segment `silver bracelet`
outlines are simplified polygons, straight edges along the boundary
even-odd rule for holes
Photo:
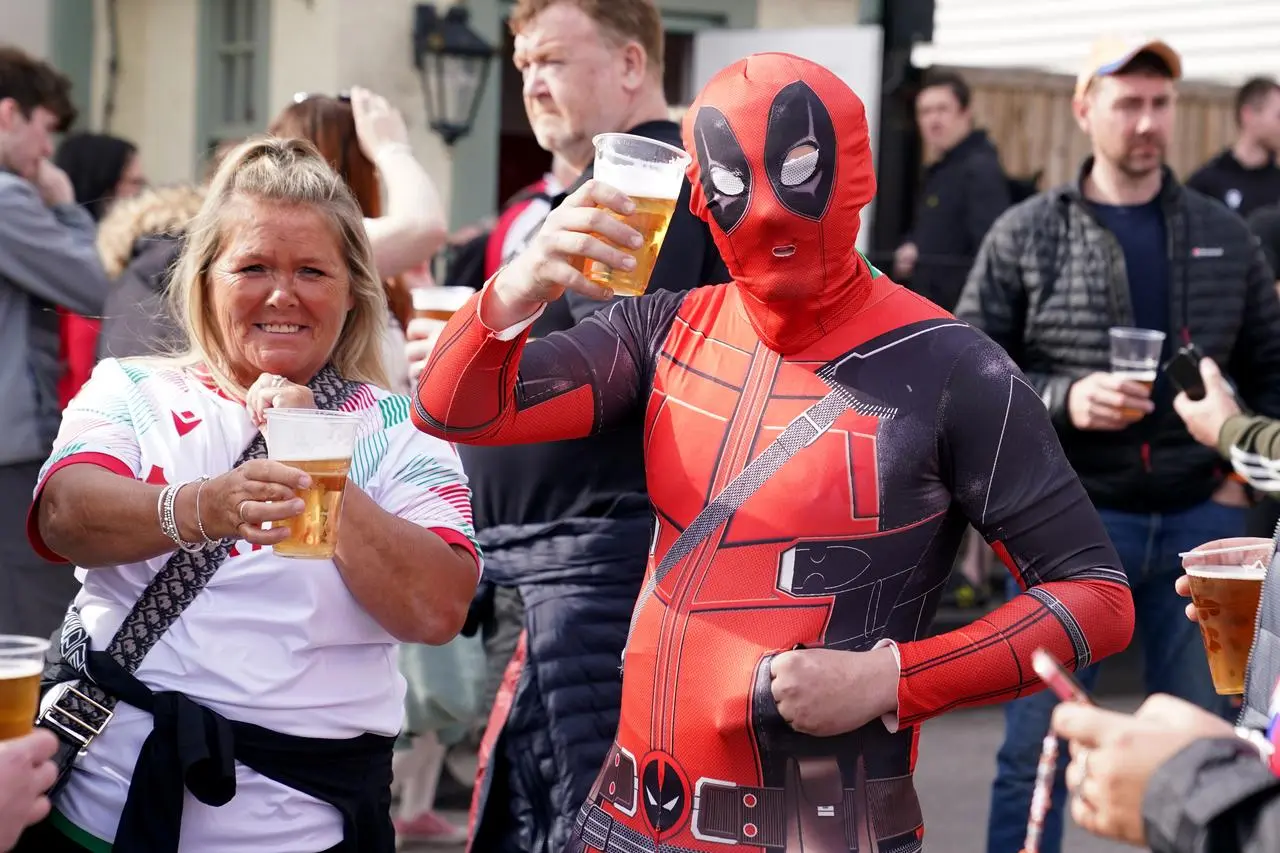
[[[189,543],[183,540],[176,520],[175,502],[179,492],[187,483],[166,485],[160,495],[158,508],[162,532],[181,550],[191,553],[197,553],[203,551],[205,547],[203,543]]]
[[[197,526],[206,546],[218,546],[226,543],[229,540],[216,540],[211,538],[207,533],[203,525],[200,503],[201,493],[206,482],[211,478],[207,475],[201,475],[197,480],[198,485],[195,503]]]

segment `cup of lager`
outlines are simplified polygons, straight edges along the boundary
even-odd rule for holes
[[[0,741],[20,737],[29,733],[33,730],[38,709],[40,676],[44,666],[44,655],[50,645],[48,639],[11,635],[0,635]]]
[[[582,259],[581,271],[592,282],[612,290],[618,296],[637,296],[645,292],[684,184],[685,171],[691,159],[684,150],[658,141],[623,133],[608,133],[595,136],[594,178],[627,194],[637,206],[635,212],[621,219],[641,234],[644,241],[641,248],[617,247],[635,257],[637,263],[632,271],[618,270],[593,260]]]
[[[1195,606],[1215,690],[1220,695],[1240,695],[1244,693],[1244,683],[1250,650],[1253,644],[1262,585],[1274,551],[1273,541],[1265,539],[1241,537],[1210,542],[1182,555],[1184,569],[1189,577],[1192,599]]]
[[[1163,345],[1166,335],[1162,331],[1128,327],[1113,327],[1109,329],[1111,362],[1111,373],[1125,380],[1140,383],[1150,391],[1158,372]],[[1127,417],[1141,417],[1144,413],[1126,408],[1124,412]]]
[[[357,414],[320,410],[271,408],[266,410],[266,435],[269,458],[305,472],[310,477],[311,487],[296,492],[306,505],[300,514],[277,524],[286,525],[290,531],[289,537],[273,547],[278,556],[294,558],[330,559],[336,550],[343,496],[361,420]]]
[[[477,292],[469,287],[451,286],[416,287],[410,290],[413,310],[411,315],[415,318],[425,318],[446,322]]]

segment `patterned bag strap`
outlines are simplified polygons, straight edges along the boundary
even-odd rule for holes
[[[230,553],[231,542],[224,541],[196,552],[177,550],[147,586],[105,650],[128,672],[134,674],[148,653],[207,584]],[[75,606],[69,609],[63,626],[60,644],[63,661],[80,675],[81,681],[67,684],[55,702],[41,715],[40,723],[74,742],[83,751],[110,721],[117,700],[93,683],[88,664],[90,640]],[[359,388],[359,384],[343,380],[332,366],[325,366],[309,384],[319,409],[339,409]],[[268,455],[264,435],[259,432],[231,468]]]

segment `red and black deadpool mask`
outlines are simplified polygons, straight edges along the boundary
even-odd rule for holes
[[[683,128],[685,147],[691,154],[692,211],[708,223],[721,254],[742,294],[752,325],[768,347],[785,354],[798,351],[849,318],[864,304],[871,281],[869,271],[854,250],[863,208],[875,193],[875,176],[863,103],[848,86],[823,66],[788,54],[757,54],[727,67],[713,78],[687,112]]]

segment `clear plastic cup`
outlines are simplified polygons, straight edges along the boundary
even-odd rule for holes
[[[1216,692],[1222,695],[1242,695],[1249,654],[1252,647],[1263,582],[1274,551],[1274,543],[1269,539],[1239,537],[1211,542],[1180,555],[1190,582],[1192,599],[1197,611],[1202,637]]]
[[[588,279],[623,296],[633,296],[645,293],[684,184],[686,169],[692,159],[684,150],[652,139],[623,133],[607,133],[595,136],[594,178],[627,194],[636,205],[636,212],[622,219],[642,235],[644,242],[639,249],[619,247],[637,259],[636,267],[630,271],[618,270],[596,261],[582,259],[581,270]]]
[[[434,286],[415,288],[410,291],[414,317],[447,321],[477,292],[472,288],[457,286]]]
[[[321,410],[268,408],[266,412],[266,436],[269,458],[301,470],[311,477],[311,487],[295,492],[306,504],[302,514],[278,523],[290,527],[290,537],[273,547],[278,556],[297,558],[331,559],[336,549],[343,495],[362,418],[357,414]]]
[[[1162,331],[1128,327],[1112,327],[1109,331],[1110,340],[1111,372],[1149,385],[1153,383],[1159,368],[1161,354],[1166,335]]]
[[[20,737],[29,733],[33,730],[39,702],[39,684],[44,665],[44,656],[50,644],[48,639],[15,635],[0,635],[0,741]]]
[[[1162,331],[1130,327],[1113,327],[1109,329],[1110,345],[1110,365],[1112,374],[1143,385],[1150,391],[1158,374],[1162,350],[1166,335]],[[1142,418],[1146,413],[1136,410],[1124,409],[1127,417]]]

